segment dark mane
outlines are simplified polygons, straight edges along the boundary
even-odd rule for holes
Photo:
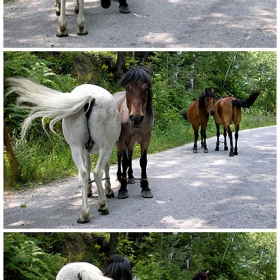
[[[215,98],[215,94],[214,91],[210,90],[206,88],[204,92],[200,95],[198,100],[199,104],[199,108],[201,109],[204,108],[204,99],[208,97],[212,97]]]
[[[133,276],[132,275],[132,265],[130,261],[126,258],[120,255],[117,254],[113,255],[109,258],[109,264],[106,266],[103,274],[106,276],[115,280],[132,280]]]
[[[150,88],[152,87],[151,80],[149,74],[149,73],[145,68],[141,66],[136,66],[138,67],[131,68],[124,76],[120,82],[120,85],[124,87],[130,83],[131,83],[134,85],[136,85],[139,80],[143,83],[147,84],[147,87]]]

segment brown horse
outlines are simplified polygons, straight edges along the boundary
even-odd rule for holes
[[[209,271],[204,272],[202,271],[200,272],[196,272],[195,276],[191,279],[194,280],[206,280],[210,279],[208,277]]]
[[[205,92],[200,95],[199,99],[194,101],[190,104],[187,112],[182,114],[184,118],[186,118],[192,125],[194,131],[195,141],[194,139],[193,153],[197,153],[197,149],[198,131],[200,125],[201,127],[201,147],[204,148],[204,153],[208,153],[208,149],[206,143],[206,131],[207,125],[209,118],[209,113],[212,117],[215,113],[214,105],[215,103],[215,94],[213,90],[205,89]]]
[[[228,150],[226,139],[227,132],[230,140],[230,149],[229,156],[238,155],[237,146],[239,127],[241,120],[241,108],[243,107],[247,108],[253,105],[260,92],[252,92],[247,100],[239,100],[233,97],[225,97],[218,100],[215,105],[215,111],[214,118],[216,126],[217,134],[217,139],[215,151],[219,151],[219,147],[220,125],[224,126],[224,150]],[[233,123],[235,127],[235,146],[233,151],[233,145],[232,132],[230,126]]]
[[[132,166],[132,156],[135,143],[139,142],[141,149],[141,156],[140,160],[141,172],[141,179],[142,197],[149,198],[153,197],[148,183],[146,170],[147,164],[147,152],[150,142],[152,130],[154,122],[154,116],[152,102],[152,95],[151,82],[148,71],[142,67],[135,67],[128,71],[123,78],[120,84],[125,87],[126,91],[114,93],[114,98],[121,116],[121,133],[119,139],[116,143],[117,150],[118,164],[117,178],[121,184],[118,195],[118,198],[122,199],[128,197],[127,184],[129,180],[134,180]]]

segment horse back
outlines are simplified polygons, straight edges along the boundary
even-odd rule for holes
[[[236,99],[233,97],[225,97],[218,100],[215,105],[215,111],[214,118],[215,122],[219,125],[229,125],[233,123],[234,117],[237,112],[234,110],[239,108],[233,108],[232,101]]]

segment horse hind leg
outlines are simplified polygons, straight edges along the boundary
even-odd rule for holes
[[[224,126],[224,134],[223,132],[224,138],[224,150],[227,151],[228,149],[227,142],[226,137],[227,139],[227,132]]]
[[[128,184],[135,184],[136,182],[133,175],[132,161],[133,151],[131,152],[129,152],[128,159],[129,163],[128,161]]]
[[[216,133],[217,139],[216,144],[215,151],[219,151],[219,147],[220,143],[219,141],[220,133],[220,127],[216,122]]]
[[[122,172],[118,173],[118,178],[120,182],[121,185],[119,190],[118,193],[118,199],[124,199],[128,198],[127,184],[127,180],[126,175],[127,169],[129,165],[129,159],[128,159],[126,151],[124,151],[122,157],[121,163],[119,163],[122,167]]]
[[[98,195],[98,211],[104,214],[109,214],[109,212],[106,201],[106,197],[103,190],[102,181],[102,172],[104,169],[108,176],[109,170],[109,165],[108,167],[110,156],[110,152],[104,151],[105,150],[100,150],[99,155],[99,157],[95,168],[93,172],[94,174],[94,179],[97,187]]]
[[[105,192],[107,198],[112,198],[114,197],[114,193],[112,189],[111,190],[110,176],[109,172],[110,168],[110,166],[109,162],[108,162],[105,167],[105,190],[106,194]]]
[[[84,155],[85,161],[85,165],[87,172],[87,183],[88,181],[87,188],[87,197],[92,197],[92,188],[90,174],[91,170],[91,166],[90,157],[89,153],[85,152]]]
[[[193,149],[193,153],[197,153],[197,147],[198,133],[198,127],[196,128],[197,127],[193,127],[194,131],[194,137],[195,137]]]
[[[85,156],[83,153],[83,147],[76,147],[70,146],[71,148],[73,160],[78,169],[79,173],[79,179],[81,183],[82,189],[82,202],[81,213],[79,214],[77,222],[80,223],[85,223],[89,221],[90,211],[88,203],[88,181],[87,179],[88,175],[87,168],[85,162]]]
[[[239,134],[238,135],[239,131],[239,126],[238,124],[235,128],[235,144],[234,155],[238,155],[237,142],[238,142]]]

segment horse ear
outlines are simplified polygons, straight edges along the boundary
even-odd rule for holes
[[[204,273],[209,274],[209,270],[208,270]]]
[[[109,265],[111,263],[109,258],[107,257],[105,256],[107,255],[104,255],[104,259],[107,265]]]

